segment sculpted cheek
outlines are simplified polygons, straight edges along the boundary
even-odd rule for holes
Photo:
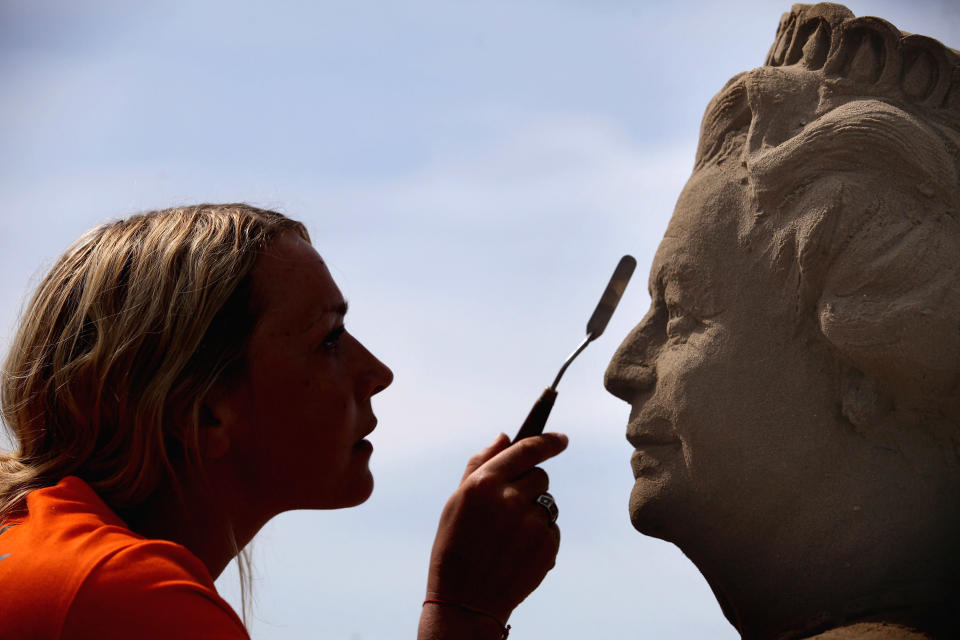
[[[721,331],[713,327],[696,333],[682,344],[665,348],[657,363],[658,371],[657,393],[682,439],[692,438],[701,427],[700,423],[717,409],[716,402],[718,385],[722,385],[727,377],[722,351]]]

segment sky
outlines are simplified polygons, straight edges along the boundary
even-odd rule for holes
[[[60,253],[83,231],[101,222],[144,210],[201,202],[245,202],[278,210],[304,222],[350,304],[347,327],[395,371],[395,383],[373,401],[380,425],[371,437],[376,490],[364,505],[348,510],[286,513],[270,522],[253,542],[255,606],[250,628],[254,640],[325,638],[372,640],[415,636],[435,523],[468,458],[501,431],[512,433],[583,334],[586,322],[621,254],[635,255],[639,268],[605,334],[589,346],[565,375],[548,428],[569,434],[570,450],[545,465],[558,503],[563,540],[556,568],[510,619],[517,638],[736,638],[701,575],[676,547],[633,531],[626,507],[632,480],[625,431],[628,406],[604,392],[601,376],[615,348],[647,310],[646,273],[676,198],[692,167],[701,114],[710,98],[733,74],[762,65],[787,2],[488,0],[481,2],[170,2],[0,0],[0,342],[5,352],[28,294]],[[954,1],[862,1],[846,3],[856,14],[882,16],[904,31],[928,35],[960,48],[960,9]],[[239,610],[238,580],[232,566],[217,581],[218,590]]]

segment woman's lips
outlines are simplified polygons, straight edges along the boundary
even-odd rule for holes
[[[363,452],[372,453],[373,449],[373,445],[368,440],[362,439],[353,446],[354,450],[359,452]]]
[[[373,418],[372,422],[368,428],[364,432],[360,439],[358,440],[357,444],[365,442],[364,438],[368,436],[374,431],[376,427],[378,422],[376,418]]]

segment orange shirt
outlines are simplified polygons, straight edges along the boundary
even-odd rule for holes
[[[183,546],[168,541],[147,539],[129,530],[88,485],[77,477],[66,477],[55,486],[33,491],[27,497],[27,516],[0,526],[0,638],[7,640],[70,640],[159,639],[250,640],[241,622],[229,605],[219,596],[204,564]]]

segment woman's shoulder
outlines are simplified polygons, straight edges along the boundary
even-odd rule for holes
[[[47,593],[65,592],[76,588],[91,570],[117,552],[148,542],[129,529],[84,481],[75,477],[67,477],[52,486],[32,491],[27,497],[25,515],[4,523],[0,537],[0,597],[6,596],[11,589],[21,589],[43,582]]]
[[[162,617],[177,619],[181,614],[216,621],[226,638],[246,638],[242,625],[228,604],[219,598],[206,567],[187,549],[173,542],[147,539],[131,531],[81,479],[69,477],[51,487],[37,490],[28,495],[26,517],[6,524],[0,536],[0,609],[0,628],[29,630],[28,637],[73,637],[70,630],[81,631],[85,637],[154,637],[146,634],[152,627],[164,628],[156,618],[168,606]],[[106,624],[91,636],[90,623]],[[169,633],[166,637],[189,637]]]
[[[113,552],[90,571],[76,593],[65,620],[62,633],[63,639],[95,637],[101,639],[138,637],[143,639],[196,638],[223,640],[249,640],[240,618],[217,593],[212,580],[202,562],[185,548],[175,543],[159,540],[140,540]]]
[[[28,495],[24,515],[4,523],[0,533],[0,599],[5,605],[0,612],[0,627],[8,629],[10,624],[26,625],[30,628],[55,630],[62,620],[67,607],[88,573],[100,562],[116,550],[141,541],[103,503],[92,489],[79,478],[68,477],[53,486],[35,490]]]

